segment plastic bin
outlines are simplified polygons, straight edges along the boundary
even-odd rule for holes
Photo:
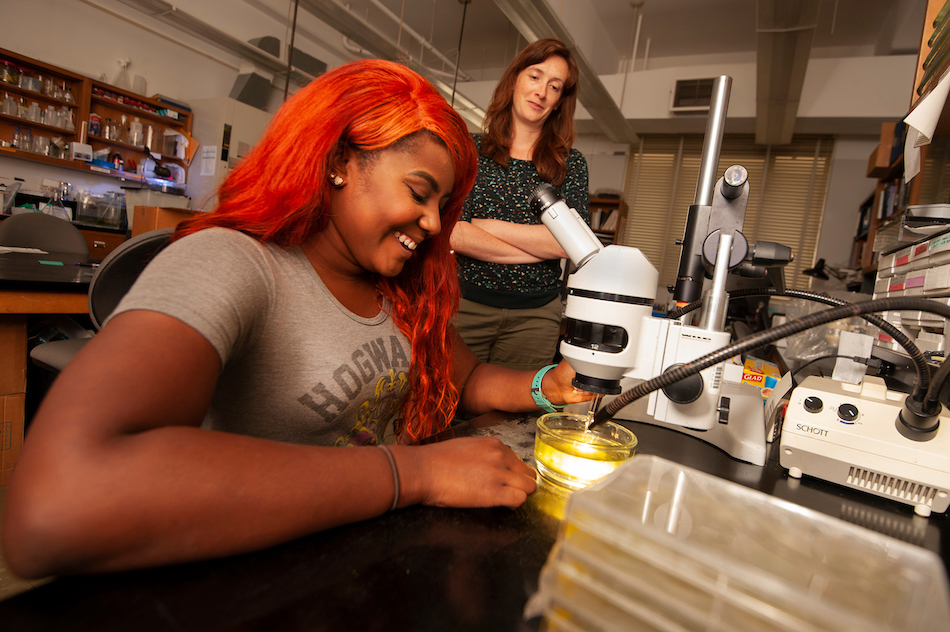
[[[543,613],[547,630],[632,630],[730,632],[760,630],[796,632],[823,631],[878,632],[947,630],[950,620],[947,580],[942,560],[930,551],[658,457],[640,455],[633,458],[607,478],[571,496],[558,539],[541,574],[539,592],[527,603],[526,617]]]
[[[81,223],[118,228],[125,228],[127,224],[126,201],[124,195],[116,193],[98,194],[83,193],[77,200],[76,214],[75,219]]]

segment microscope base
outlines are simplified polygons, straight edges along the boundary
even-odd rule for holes
[[[730,403],[730,410],[727,423],[716,423],[713,428],[704,431],[694,430],[681,426],[657,421],[647,413],[648,398],[644,397],[623,408],[614,415],[615,419],[635,421],[667,428],[692,436],[719,448],[735,459],[759,466],[764,466],[767,458],[767,443],[763,401],[759,388],[750,385],[724,381],[721,388],[720,399],[728,396]],[[636,381],[625,379],[621,389],[625,391],[635,385]],[[604,405],[610,400],[605,399]]]

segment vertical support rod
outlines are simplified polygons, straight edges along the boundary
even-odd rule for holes
[[[726,291],[726,284],[733,243],[733,234],[724,232],[720,234],[713,276],[712,284],[703,302],[703,309],[699,326],[706,331],[723,331],[726,317],[728,302],[728,295]]]
[[[712,204],[714,186],[718,179],[718,166],[732,82],[732,78],[726,75],[720,75],[714,83],[709,115],[707,121],[702,157],[694,204],[708,206]]]

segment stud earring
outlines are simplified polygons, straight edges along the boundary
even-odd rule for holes
[[[329,178],[333,185],[338,187],[342,186],[344,181],[342,177],[335,174],[330,174]]]

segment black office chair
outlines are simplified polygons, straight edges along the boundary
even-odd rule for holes
[[[169,244],[174,228],[164,228],[141,234],[126,241],[108,255],[99,266],[89,285],[89,314],[94,328],[97,332],[150,261]],[[71,338],[71,339],[51,341],[37,345],[29,352],[33,363],[42,368],[55,373],[59,373],[91,338]]]
[[[14,215],[0,222],[0,245],[5,246],[27,248],[35,248],[50,252],[74,253],[89,256],[89,247],[81,232],[69,221],[39,212],[27,212]]]

